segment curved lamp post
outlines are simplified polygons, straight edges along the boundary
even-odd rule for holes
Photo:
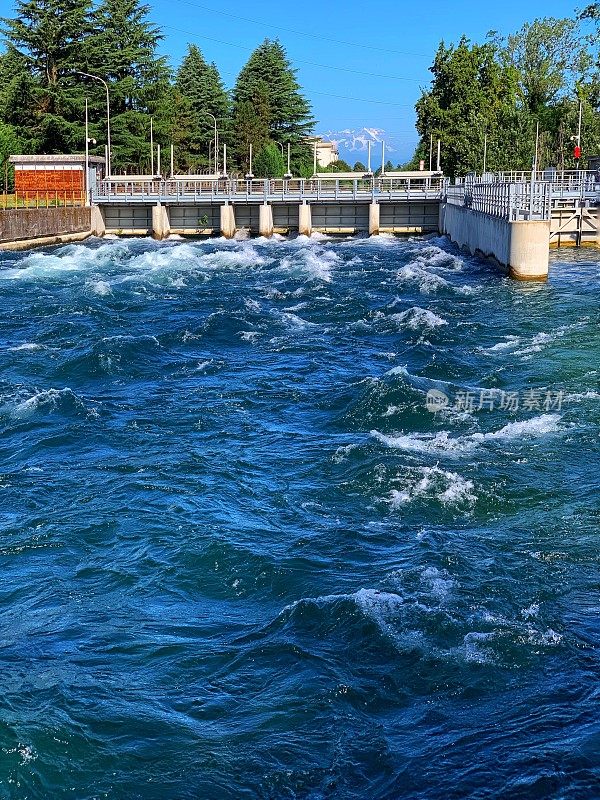
[[[97,81],[103,84],[106,92],[107,120],[107,177],[110,177],[112,173],[111,168],[111,156],[112,152],[111,147],[110,118],[110,109],[109,88],[107,82],[102,78],[96,75],[77,70],[74,70],[73,72]]]

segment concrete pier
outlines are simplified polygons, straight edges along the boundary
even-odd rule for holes
[[[514,278],[520,280],[544,280],[548,278],[549,264],[549,251],[550,221],[541,220],[537,221],[517,221],[508,223],[509,227],[509,254],[508,258],[509,274]]]
[[[310,236],[312,232],[312,218],[310,205],[306,203],[299,204],[299,223],[298,228],[299,234],[303,235]]]
[[[377,203],[372,203],[369,207],[369,235],[375,235],[379,234],[380,226],[380,205]]]
[[[521,221],[512,221],[449,203],[441,203],[440,208],[440,232],[448,235],[451,240],[474,255],[492,258],[500,264],[508,268],[510,276],[522,280],[546,280],[549,269],[549,250],[550,220]]]
[[[232,204],[226,203],[220,207],[220,222],[221,234],[226,238],[234,238],[236,231],[235,212]]]
[[[264,204],[259,207],[259,236],[271,237],[274,231],[272,205]]]
[[[168,211],[167,207],[160,202],[152,207],[152,232],[153,238],[160,240],[167,238],[170,234],[170,225]]]
[[[102,237],[106,232],[106,226],[104,216],[99,205],[91,205],[91,231],[92,235]]]

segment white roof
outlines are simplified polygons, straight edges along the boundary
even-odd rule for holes
[[[85,154],[42,154],[36,155],[32,154],[24,155],[10,155],[9,161],[14,164],[33,163],[46,164],[50,163],[55,164],[80,164],[85,162]],[[89,155],[89,162],[95,164],[105,164],[105,157]]]

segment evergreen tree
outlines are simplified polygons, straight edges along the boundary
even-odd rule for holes
[[[112,170],[149,171],[150,159],[149,130],[149,115],[156,115],[155,142],[167,145],[166,135],[169,93],[169,71],[165,59],[157,55],[157,47],[162,37],[158,28],[147,20],[149,7],[134,0],[103,0],[93,14],[94,31],[89,40],[89,72],[100,76],[109,83],[111,112]],[[93,121],[97,124],[98,141],[104,141],[105,99],[103,87],[95,81],[90,81],[88,92],[93,99],[91,105]]]
[[[233,115],[235,132],[242,116],[248,118],[248,106],[243,105],[247,103],[262,115],[262,124],[266,121],[264,113],[256,107],[260,97],[266,97],[268,104],[268,138],[275,142],[291,143],[291,150],[293,170],[297,175],[311,159],[310,149],[305,140],[314,126],[310,105],[302,94],[293,69],[280,42],[266,39],[251,55],[248,61],[239,74],[233,93]],[[240,149],[240,138],[239,133],[236,152],[240,162],[244,157],[244,151]]]
[[[506,124],[514,120],[518,90],[516,70],[499,63],[496,46],[490,42],[483,45],[471,45],[464,36],[456,47],[440,44],[431,71],[434,77],[431,89],[423,94],[416,106],[417,116],[417,129],[422,139],[413,159],[413,167],[421,159],[428,161],[430,134],[434,140],[441,139],[443,170],[450,175],[463,175],[468,172],[482,169],[485,134],[493,135],[496,146],[488,152],[487,169],[525,168],[531,165],[531,157],[514,159],[514,130]],[[526,144],[528,154],[532,140],[528,137]]]
[[[229,130],[229,100],[215,63],[207,64],[200,51],[195,45],[191,45],[176,75],[176,87],[182,97],[187,101],[191,125],[187,144],[188,148],[188,161],[195,170],[208,164],[210,143],[214,140],[214,117],[216,121],[220,145],[230,141]]]
[[[254,160],[253,167],[253,171],[257,178],[283,177],[285,169],[285,164],[280,148],[276,143],[269,141],[261,149]]]
[[[236,104],[233,120],[233,134],[234,150],[237,161],[244,173],[248,172],[250,165],[249,160],[250,144],[253,148],[253,152],[257,154],[266,147],[269,142],[270,120],[270,109],[268,101],[266,87],[259,85],[251,99],[244,100]]]
[[[83,92],[81,84],[71,79],[75,71],[84,68],[86,61],[86,45],[90,27],[91,0],[17,0],[16,6],[17,16],[13,19],[3,19],[3,32],[9,45],[7,56],[13,67],[20,63],[21,67],[14,72],[9,85],[5,87],[5,103],[18,131],[23,134],[22,138],[44,152],[71,152],[83,138],[82,130]]]

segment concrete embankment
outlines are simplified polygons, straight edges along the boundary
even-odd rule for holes
[[[452,241],[476,255],[492,258],[500,264],[508,268],[512,277],[523,280],[543,280],[548,278],[550,222],[543,220],[511,221],[450,203],[441,203],[440,208],[440,232],[446,234]]]
[[[91,223],[90,208],[82,207],[60,207],[60,208],[26,209],[10,209],[0,211],[0,250],[19,250],[37,246],[45,246],[86,239],[91,233]]]

